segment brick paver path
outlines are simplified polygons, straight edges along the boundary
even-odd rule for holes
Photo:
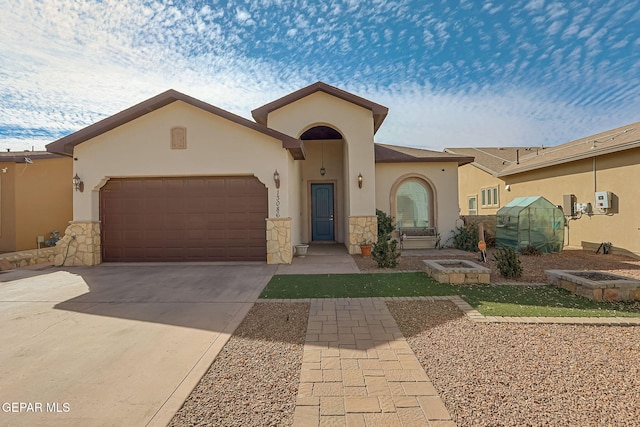
[[[294,420],[294,426],[413,426],[449,427],[456,426],[428,377],[404,338],[383,299],[360,298],[356,299],[312,299]]]

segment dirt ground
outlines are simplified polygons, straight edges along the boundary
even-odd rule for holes
[[[519,255],[523,268],[523,276],[514,281],[521,282],[529,282],[546,283],[548,279],[544,271],[552,269],[597,271],[615,274],[640,280],[640,260],[620,255],[605,255],[579,249],[566,249],[561,253],[534,255]],[[438,255],[438,251],[434,251],[433,255],[425,256],[412,256],[407,252],[401,256],[397,270],[423,270],[423,259],[452,258],[448,255],[444,256]],[[491,283],[511,282],[515,280],[502,278],[497,270],[494,258],[495,248],[487,249],[488,261],[486,265],[491,269]],[[364,257],[360,255],[352,255],[361,271],[381,271],[370,257]],[[480,254],[468,252],[460,258],[479,262]]]

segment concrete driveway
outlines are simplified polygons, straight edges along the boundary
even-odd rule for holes
[[[0,425],[128,425],[132,426],[165,425],[184,401],[247,312],[275,271],[274,267],[261,264],[205,265],[104,265],[88,268],[49,269],[41,271],[16,271],[0,274]]]

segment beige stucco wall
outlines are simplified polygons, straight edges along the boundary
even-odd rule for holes
[[[595,243],[610,242],[615,246],[640,255],[640,200],[638,196],[637,183],[640,176],[640,148],[618,153],[596,157],[594,174],[594,159],[587,159],[571,163],[516,175],[505,178],[505,183],[510,184],[509,200],[519,196],[542,195],[556,205],[563,205],[563,194],[575,194],[579,203],[592,203],[594,215],[584,215],[579,219],[570,221],[568,233],[565,233],[565,245],[580,246],[582,241]],[[595,191],[611,191],[618,199],[617,213],[608,215],[595,209]]]
[[[46,241],[50,238],[50,233],[54,230],[59,230],[62,235],[72,217],[72,158],[56,158],[40,159],[34,158],[32,163],[15,163],[4,162],[0,163],[0,169],[7,168],[7,173],[0,173],[0,202],[1,206],[0,219],[0,252],[20,251],[37,248],[37,236],[43,236]]]
[[[458,173],[459,185],[459,203],[461,210],[461,215],[469,215],[468,204],[468,196],[476,196],[477,202],[477,215],[495,215],[499,208],[505,204],[507,200],[514,198],[505,190],[505,184],[503,180],[499,179],[471,164],[467,164],[459,167]],[[481,189],[494,187],[498,186],[499,198],[500,203],[498,207],[482,207]]]
[[[371,111],[344,100],[322,92],[317,92],[282,107],[270,113],[268,117],[268,127],[298,138],[305,131],[316,126],[328,126],[338,131],[344,137],[345,143],[344,150],[348,153],[345,158],[343,194],[347,203],[343,212],[343,222],[348,216],[375,215],[375,184],[373,116]],[[359,174],[363,175],[365,184],[362,189],[358,188],[357,178]],[[348,224],[344,222],[343,229]]]
[[[458,197],[458,168],[457,163],[376,163],[376,207],[396,217],[392,209],[393,199],[392,189],[402,181],[410,177],[420,178],[431,184],[435,201],[434,206],[434,220],[443,244],[448,240],[455,228],[456,221],[459,216]]]
[[[255,175],[269,190],[269,217],[276,217],[276,194],[273,174],[277,168],[281,179],[279,217],[285,218],[290,216],[290,155],[282,146],[281,141],[179,101],[159,109],[83,143],[75,147],[74,156],[79,159],[74,164],[74,172],[80,176],[85,184],[84,193],[74,192],[74,207],[73,216],[75,221],[99,221],[99,190],[110,177],[163,176]],[[171,131],[172,127],[186,127],[187,149],[171,149]]]
[[[611,191],[618,199],[617,213],[606,215],[594,208],[594,215],[584,215],[579,219],[570,221],[568,232],[565,227],[565,245],[580,246],[582,242],[600,243],[604,241],[611,242],[615,246],[640,255],[640,199],[637,195],[637,183],[640,176],[640,148],[597,157],[595,163],[595,174],[593,159],[586,159],[565,164],[497,179],[493,178],[471,166],[460,167],[460,183],[461,203],[466,203],[466,196],[474,191],[479,192],[480,188],[494,182],[500,183],[500,203],[502,207],[516,197],[533,196],[543,196],[556,205],[563,205],[563,194],[575,194],[579,203],[590,203],[595,206],[594,191]],[[486,210],[479,210],[479,214],[491,214]],[[510,184],[510,191],[503,190],[506,184]],[[463,204],[463,213],[466,213],[466,204]]]
[[[0,162],[0,168],[6,168],[7,172],[4,173],[0,172],[0,252],[12,252],[16,251],[15,206],[15,173],[17,164],[6,162]]]
[[[288,186],[290,206],[291,243],[293,245],[303,243],[301,237],[302,223],[303,219],[302,214],[302,201],[300,187],[298,183],[302,181],[301,174],[301,162],[289,157],[289,175],[291,184]]]

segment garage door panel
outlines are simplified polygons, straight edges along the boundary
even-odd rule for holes
[[[255,177],[186,177],[182,178],[156,178],[112,179],[103,188],[100,194],[103,247],[103,260],[108,261],[199,261],[266,260],[266,218],[268,213],[267,190]]]
[[[148,242],[148,240],[144,239],[144,233],[141,231],[127,231],[122,233],[122,245],[128,247],[144,247],[144,242]]]

